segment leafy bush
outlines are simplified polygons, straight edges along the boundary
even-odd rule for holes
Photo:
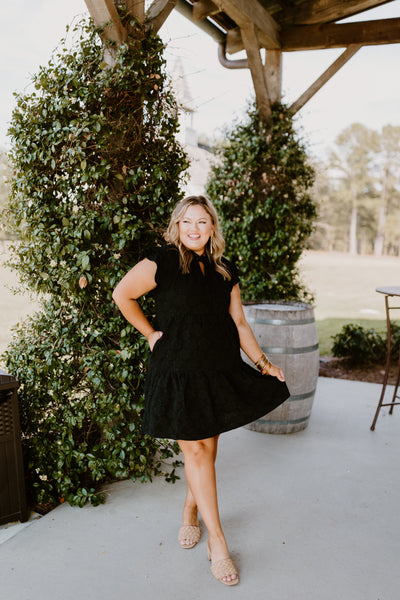
[[[365,365],[374,362],[383,363],[386,357],[387,347],[387,334],[382,335],[372,328],[368,329],[356,324],[348,324],[342,327],[342,331],[333,337],[333,341],[332,352],[335,357],[342,358],[347,358],[352,365]],[[394,359],[398,358],[400,351],[400,326],[395,323],[391,323],[391,358]]]
[[[130,477],[146,480],[163,469],[162,460],[173,457],[177,445],[152,439],[140,433],[147,344],[113,305],[111,294],[115,285],[142,254],[144,249],[158,242],[172,207],[180,197],[179,182],[187,163],[181,147],[175,141],[177,122],[174,101],[167,87],[161,39],[136,25],[135,35],[117,50],[115,67],[109,69],[103,61],[103,47],[95,30],[83,22],[73,30],[75,40],[70,50],[63,44],[47,66],[33,78],[34,91],[18,97],[11,123],[13,182],[9,211],[20,239],[11,261],[23,283],[43,296],[43,309],[20,326],[5,356],[8,369],[22,382],[19,391],[26,471],[32,502],[57,502],[64,497],[72,504],[97,503],[103,500],[98,488],[105,479]],[[142,303],[149,315],[154,310],[151,298]],[[175,462],[166,479],[175,479]]]
[[[294,132],[292,117],[286,107],[280,105],[274,108],[270,130],[262,123],[255,106],[249,108],[246,122],[239,124],[228,133],[228,144],[218,151],[220,160],[213,169],[207,187],[207,192],[220,214],[229,253],[236,258],[241,275],[241,287],[244,300],[311,300],[310,295],[300,281],[296,264],[313,229],[313,221],[316,215],[315,206],[309,191],[313,183],[314,173],[308,162],[305,149]]]

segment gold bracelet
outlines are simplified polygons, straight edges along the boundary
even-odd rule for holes
[[[255,364],[255,365],[260,372],[262,372],[265,368],[266,366],[269,370],[272,365],[272,364],[266,355],[263,353],[260,358],[259,358]]]
[[[264,369],[267,368],[267,369],[266,373],[269,374],[270,369],[272,365],[272,363],[267,359],[265,363],[263,365],[261,369],[260,369],[263,374]]]
[[[257,368],[259,364],[260,364],[260,362],[264,360],[265,357],[266,359],[266,356],[263,352],[263,354],[261,354],[260,358],[254,363]]]

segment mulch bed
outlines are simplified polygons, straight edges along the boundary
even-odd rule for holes
[[[331,356],[320,356],[320,365],[319,376],[326,377],[344,379],[382,384],[385,370],[385,364],[376,364],[364,366],[363,367],[351,365],[348,360],[335,358]],[[398,362],[393,362],[390,366],[388,384],[395,385],[398,371]]]

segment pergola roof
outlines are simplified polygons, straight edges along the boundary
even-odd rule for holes
[[[260,47],[284,51],[345,47],[351,44],[369,45],[395,43],[400,43],[400,19],[369,20],[353,23],[337,23],[337,22],[394,0],[350,0],[344,1],[330,0],[178,0],[175,8],[200,25],[203,24],[206,31],[221,41],[226,40],[226,49],[230,54],[244,49],[240,29],[250,25],[254,25]]]
[[[290,108],[294,114],[364,45],[400,43],[400,18],[361,21],[345,23],[339,21],[387,3],[394,0],[177,0],[154,0],[145,13],[145,0],[85,0],[95,24],[110,23],[104,36],[118,43],[126,39],[126,32],[119,18],[116,5],[125,4],[130,14],[157,31],[175,8],[219,42],[219,58],[222,64],[229,68],[250,68],[258,107],[262,118],[267,122],[271,114],[271,104],[280,100],[282,75],[281,57],[282,52],[343,47],[345,51]],[[247,59],[238,61],[226,59],[226,52],[232,54],[246,49]],[[260,47],[266,49],[264,65],[260,53]]]

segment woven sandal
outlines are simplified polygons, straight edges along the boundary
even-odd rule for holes
[[[239,583],[239,579],[238,572],[231,558],[229,557],[211,563],[211,571],[213,575],[217,580],[226,585],[231,586],[235,585]],[[233,574],[236,574],[236,579],[224,581],[223,578]],[[211,554],[210,547],[207,541],[207,550],[208,558],[211,562]]]
[[[190,549],[194,547],[199,541],[201,536],[200,528],[197,524],[197,526],[186,525],[182,525],[179,531],[178,538],[179,543],[183,540],[193,540],[193,543],[189,545],[184,545],[180,544],[183,549]]]

